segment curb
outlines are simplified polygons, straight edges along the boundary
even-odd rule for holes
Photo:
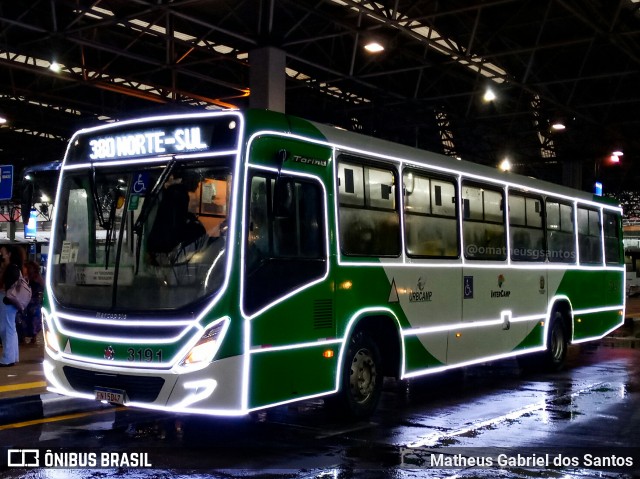
[[[95,410],[105,406],[99,402],[88,399],[66,397],[53,393],[39,394],[19,397],[0,399],[0,425],[5,425],[10,423],[37,420],[65,414]]]

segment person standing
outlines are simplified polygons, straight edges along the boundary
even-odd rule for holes
[[[40,273],[40,265],[33,261],[27,261],[25,264],[26,276],[31,288],[31,300],[22,314],[23,326],[22,336],[25,343],[31,346],[36,346],[37,337],[42,328],[42,323],[41,310],[44,287],[44,280]],[[26,343],[27,337],[31,338],[30,343]]]
[[[19,354],[18,337],[16,327],[16,318],[17,308],[6,298],[5,293],[15,282],[19,280],[22,268],[22,259],[19,251],[13,246],[4,245],[0,247],[0,261],[3,271],[2,276],[0,280],[2,289],[0,293],[2,300],[2,304],[0,308],[0,335],[3,349],[0,358],[0,367],[9,367],[15,365],[19,360]]]

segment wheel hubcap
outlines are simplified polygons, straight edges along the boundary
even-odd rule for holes
[[[377,373],[374,361],[369,351],[363,348],[355,353],[351,367],[350,386],[353,398],[360,403],[367,401],[374,391],[377,377]]]

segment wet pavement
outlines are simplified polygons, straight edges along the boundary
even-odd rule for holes
[[[552,374],[523,371],[513,359],[412,381],[387,381],[379,409],[368,421],[350,423],[333,417],[319,400],[279,407],[237,419],[176,415],[112,407],[45,417],[31,422],[9,422],[0,427],[0,452],[8,459],[9,449],[38,451],[41,468],[11,468],[0,471],[2,479],[115,478],[299,478],[336,479],[388,477],[397,478],[592,478],[640,478],[640,352],[631,321],[627,328],[600,342],[600,347],[571,347],[566,370]]]

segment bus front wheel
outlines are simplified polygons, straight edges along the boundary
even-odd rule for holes
[[[339,412],[351,418],[358,419],[370,416],[375,411],[381,395],[383,382],[380,351],[376,344],[366,332],[358,331],[350,339],[344,358],[340,388],[332,406],[337,406]]]

